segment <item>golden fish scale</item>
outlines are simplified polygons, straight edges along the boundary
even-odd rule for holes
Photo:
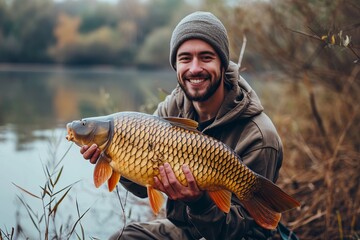
[[[105,152],[112,159],[111,166],[122,175],[141,185],[153,184],[153,177],[159,174],[158,167],[167,161],[172,167],[176,176],[182,184],[186,184],[185,176],[181,170],[181,166],[186,163],[190,168],[195,178],[200,189],[213,191],[225,188],[235,193],[240,200],[244,199],[248,199],[256,187],[256,175],[243,164],[229,147],[214,139],[201,134],[172,125],[166,121],[160,121],[157,117],[133,113],[114,116],[114,134],[110,145]]]

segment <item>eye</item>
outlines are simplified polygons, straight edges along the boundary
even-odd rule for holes
[[[182,57],[177,60],[180,62],[189,62],[190,61],[190,57]]]
[[[81,123],[84,127],[86,124],[86,120],[82,120]]]
[[[215,58],[213,56],[209,55],[204,55],[203,57],[202,55],[202,59],[204,62],[208,62],[213,60]]]

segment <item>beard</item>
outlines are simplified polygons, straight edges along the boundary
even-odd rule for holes
[[[190,93],[185,84],[183,79],[181,82],[178,78],[178,83],[182,89],[186,96],[190,101],[201,102],[203,102],[209,99],[216,91],[219,87],[222,81],[222,76],[221,76],[213,82],[205,89],[204,93],[199,93],[201,92],[197,91],[194,93]],[[203,74],[202,74],[200,75],[186,75],[182,76],[182,79],[197,78],[202,78],[207,79],[211,76]]]

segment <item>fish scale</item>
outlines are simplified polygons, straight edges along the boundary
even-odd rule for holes
[[[237,164],[240,168],[230,168],[229,163],[235,159],[235,157],[237,162],[241,161],[234,155],[232,151],[216,141],[211,141],[200,134],[196,136],[194,132],[167,123],[157,124],[152,117],[145,115],[140,115],[140,118],[135,121],[128,116],[116,118],[114,122],[115,131],[114,135],[119,137],[113,139],[112,143],[109,148],[107,155],[115,161],[115,159],[121,159],[119,155],[114,153],[122,152],[124,151],[130,155],[124,159],[129,162],[127,164],[131,169],[135,169],[135,163],[142,162],[142,167],[144,174],[141,174],[141,178],[138,183],[144,185],[153,183],[148,174],[150,168],[155,168],[154,174],[158,172],[156,168],[160,165],[164,163],[164,160],[158,161],[154,166],[153,159],[154,156],[161,156],[165,155],[163,151],[165,144],[170,148],[178,150],[172,154],[170,152],[166,161],[175,167],[175,174],[183,184],[186,184],[185,177],[181,170],[180,166],[185,163],[189,165],[190,169],[196,173],[196,179],[201,190],[212,183],[208,176],[212,176],[214,174],[203,175],[201,171],[195,171],[200,165],[212,168],[212,171],[216,173],[222,172],[220,180],[212,180],[218,184],[226,185],[230,188],[235,188],[237,180],[242,182],[242,186],[250,186],[254,184],[256,177],[246,178],[248,174],[253,175],[250,171],[246,174],[242,174],[245,178],[240,179],[233,172],[246,172],[247,169],[242,168],[240,164]],[[240,191],[230,190],[237,193],[237,195],[246,197],[250,189],[243,187]],[[139,141],[141,134],[135,129],[141,129],[141,132],[145,132],[142,144],[134,144],[135,139]],[[112,146],[119,146],[118,142],[122,139],[129,143],[115,151]],[[136,160],[135,153],[142,152],[146,154],[141,160]],[[156,151],[148,151],[145,143],[151,142]],[[164,144],[163,138],[159,138],[163,134],[169,142]],[[177,160],[181,159],[180,163],[172,163],[172,160]],[[165,134],[164,128],[174,129],[169,131]],[[135,132],[139,137],[134,137]],[[198,164],[201,159],[203,164]],[[201,144],[197,145],[199,140]],[[112,166],[116,168],[117,164]]]
[[[188,119],[176,118],[162,118],[147,114],[132,112],[121,112],[111,115],[84,119],[67,124],[68,135],[65,137],[70,141],[74,141],[78,146],[97,144],[101,152],[94,171],[94,182],[97,187],[107,181],[110,192],[114,189],[121,176],[139,184],[147,188],[150,204],[155,214],[159,211],[163,200],[162,196],[154,187],[154,177],[161,179],[159,172],[159,167],[166,163],[170,164],[179,182],[185,186],[188,184],[182,169],[183,164],[187,164],[195,179],[199,189],[206,191],[221,211],[228,213],[230,209],[232,193],[239,199],[258,224],[267,229],[275,229],[283,212],[300,205],[297,201],[283,191],[269,180],[255,173],[242,163],[241,158],[229,147],[223,143],[198,131],[196,122]]]

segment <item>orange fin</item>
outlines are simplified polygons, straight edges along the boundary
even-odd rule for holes
[[[256,198],[248,201],[242,201],[243,204],[246,209],[254,219],[257,224],[266,229],[274,229],[276,228],[281,217],[281,213],[277,212],[274,211],[270,209],[257,199]]]
[[[286,193],[273,183],[267,179],[259,175],[258,174],[258,178],[259,184],[257,190],[253,193],[253,197],[242,202],[244,206],[257,223],[264,228],[269,229],[274,229],[276,228],[281,217],[281,213],[286,211],[300,206],[300,203],[292,197]]]
[[[161,192],[153,188],[152,186],[148,185],[147,186],[147,192],[149,199],[151,208],[152,208],[154,214],[157,215],[159,212],[164,202],[164,197]]]
[[[162,117],[167,121],[169,121],[172,125],[187,129],[192,131],[196,131],[199,132],[197,128],[199,123],[191,119],[176,117]]]
[[[93,177],[96,188],[98,188],[99,187],[111,177],[113,170],[110,165],[108,161],[106,160],[107,158],[101,155],[98,160],[95,167]]]
[[[226,213],[227,213],[230,211],[231,199],[232,194],[230,191],[224,190],[220,190],[218,191],[214,191],[208,192],[209,195],[219,209]]]
[[[295,199],[291,196],[286,193],[271,181],[259,175],[258,177],[259,185],[259,190],[255,193],[255,197],[256,197],[266,205],[276,212],[284,212],[289,210],[300,206],[300,203]]]
[[[121,176],[118,172],[114,171],[113,171],[111,176],[108,180],[108,186],[109,192],[112,192],[115,188],[119,181]]]

